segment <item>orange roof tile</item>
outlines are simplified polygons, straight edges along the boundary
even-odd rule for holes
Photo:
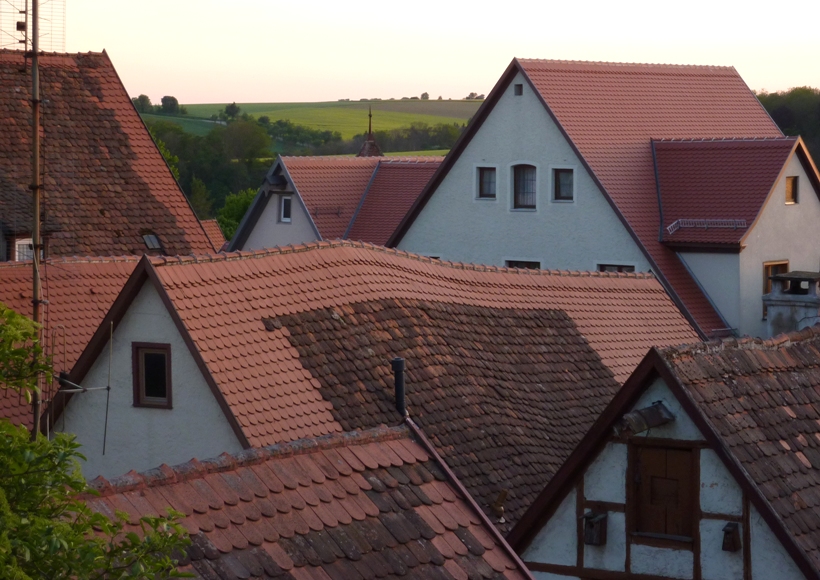
[[[51,355],[55,372],[70,371],[103,319],[138,262],[136,257],[119,258],[51,259],[42,262],[41,270],[43,298],[49,302],[43,306],[44,333],[47,353]],[[32,269],[31,262],[0,263],[0,301],[17,312],[28,316],[32,316]],[[29,405],[18,394],[0,388],[0,417],[10,419],[16,424],[31,425],[32,416]]]
[[[91,484],[100,494],[83,498],[91,509],[111,517],[117,510],[129,514],[128,531],[140,532],[137,519],[172,508],[185,514],[182,523],[193,541],[180,564],[180,569],[201,578],[224,579],[260,577],[349,579],[366,577],[449,578],[532,578],[524,565],[487,520],[481,517],[471,499],[463,495],[458,482],[421,439],[404,426],[339,435],[281,445],[171,467],[165,466],[140,474],[134,472],[110,481],[98,477]]]
[[[210,219],[206,220],[201,220],[202,225],[208,237],[214,248],[218,251],[222,249],[226,241],[223,233],[216,219]]]
[[[507,505],[511,522],[557,468],[649,346],[690,342],[698,337],[652,275],[521,271],[440,262],[374,246],[348,242],[320,243],[290,248],[194,258],[154,258],[143,262],[133,276],[153,276],[167,295],[214,384],[230,409],[230,419],[252,447],[399,421],[400,417],[392,408],[392,382],[388,362],[394,355],[407,358],[411,409],[473,493],[486,504],[504,486],[513,491]],[[457,433],[449,430],[465,421]]]
[[[159,236],[166,255],[214,252],[213,247],[141,120],[106,53],[44,54],[40,59],[40,77],[42,96],[44,234],[49,240],[49,254],[53,256],[142,254],[149,251],[141,235],[149,230]],[[4,176],[0,183],[0,228],[6,234],[31,235],[30,181],[30,74],[21,71],[24,64],[24,52],[0,50],[0,173]]]
[[[651,139],[782,138],[781,132],[733,67],[661,65],[645,65],[517,59],[518,64],[530,80],[595,177],[601,184],[673,289],[706,335],[726,326],[673,251],[658,242],[660,224],[651,148]]]
[[[363,197],[361,205],[344,237],[349,239],[384,245],[440,165],[443,158],[430,156],[406,160],[392,160],[388,158],[383,159],[378,166],[371,184]]]

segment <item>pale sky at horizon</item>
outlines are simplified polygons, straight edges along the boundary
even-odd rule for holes
[[[692,0],[688,4],[642,0],[567,2],[550,6],[544,2],[510,0],[500,3],[417,0],[356,7],[352,3],[305,0],[299,2],[183,0],[143,0],[137,3],[120,0],[66,0],[66,49],[70,52],[107,51],[131,96],[145,93],[156,103],[164,95],[174,95],[183,103],[334,101],[341,98],[399,98],[428,92],[431,97],[462,98],[471,92],[488,93],[513,57],[735,66],[751,89],[774,91],[800,86],[820,87],[820,51],[810,32],[820,20],[820,1],[797,0],[784,5],[779,14],[766,13],[759,5],[721,0]]]

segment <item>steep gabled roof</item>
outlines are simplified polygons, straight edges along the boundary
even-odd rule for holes
[[[523,579],[533,577],[412,423],[405,427],[385,428],[279,445],[203,461],[195,460],[172,468],[165,465],[143,474],[132,472],[110,482],[99,477],[91,483],[101,494],[84,498],[90,509],[111,517],[118,511],[127,512],[130,524],[125,531],[140,534],[139,517],[162,514],[170,507],[185,514],[182,524],[193,540],[179,569],[206,579],[267,578],[298,579],[409,578],[442,579],[454,578]]]
[[[219,251],[222,249],[226,241],[223,233],[216,219],[209,219],[207,220],[201,220],[202,225],[215,250]]]
[[[253,201],[228,248],[234,250],[241,248],[254,228],[273,193],[280,191],[285,181],[271,187],[271,179],[286,179],[302,200],[318,236],[323,240],[350,239],[382,245],[416,199],[443,158],[436,156],[413,157],[279,157],[268,173],[268,178]]]
[[[741,241],[751,229],[792,153],[798,145],[798,138],[787,137],[774,139],[666,140],[652,142],[662,218],[661,229],[662,242],[673,247],[692,245],[720,245],[733,246],[739,252]]]
[[[377,167],[372,181],[362,197],[360,206],[344,236],[347,239],[367,242],[383,246],[398,224],[406,214],[418,195],[438,168],[444,158],[431,156],[404,159],[398,158],[384,158]]]
[[[49,259],[42,262],[41,269],[43,297],[47,302],[43,307],[44,334],[46,352],[51,355],[55,372],[70,371],[100,324],[138,262],[136,257],[119,258]],[[32,313],[32,262],[9,262],[0,264],[0,301],[17,312],[30,317]],[[16,424],[31,426],[32,415],[30,405],[21,397],[5,389],[0,389],[0,417],[12,420]]]
[[[470,141],[516,74],[523,74],[608,200],[649,260],[662,283],[705,337],[727,326],[674,252],[659,241],[660,216],[651,145],[652,139],[778,138],[784,136],[737,73],[733,67],[657,65],[514,59],[451,152],[389,240],[387,246],[397,245],[439,184]]]
[[[765,341],[758,339],[727,340],[661,350],[652,349],[509,536],[514,547],[521,549],[543,523],[550,505],[561,498],[569,485],[593,458],[610,434],[613,425],[632,405],[657,376],[661,377],[790,554],[807,577],[820,579],[820,501],[820,400],[820,325]]]
[[[557,468],[645,352],[653,344],[667,345],[696,339],[696,335],[652,275],[520,271],[440,262],[377,247],[347,242],[321,243],[307,246],[200,258],[144,258],[76,365],[71,380],[79,384],[106,342],[111,321],[116,327],[142,283],[154,283],[240,441],[254,447],[401,421],[393,406],[393,382],[388,360],[397,355],[407,358],[410,409],[474,495],[487,505],[504,489],[509,490],[506,519],[513,522]]]
[[[354,214],[379,162],[380,157],[282,157],[281,161],[303,201],[323,239],[329,240],[342,238]]]
[[[141,235],[151,231],[159,237],[165,253],[170,255],[214,252],[213,247],[135,109],[106,53],[46,54],[39,59],[42,103],[43,198],[44,234],[49,238],[49,254],[53,256],[142,254],[149,251]],[[30,235],[32,219],[31,197],[30,62],[25,63],[23,51],[0,50],[0,227],[4,234]]]

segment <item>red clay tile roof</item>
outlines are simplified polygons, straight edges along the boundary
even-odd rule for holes
[[[210,219],[206,220],[201,220],[202,225],[206,233],[214,248],[218,251],[222,249],[226,241],[223,233],[216,219]]]
[[[141,235],[149,230],[159,236],[166,254],[209,253],[214,249],[132,104],[107,54],[87,53],[83,54],[45,54],[40,59],[41,73],[44,189],[43,193],[44,233],[49,239],[49,254],[53,256],[142,254],[149,251]],[[0,227],[4,234],[31,234],[30,183],[30,74],[22,71],[23,51],[0,50],[0,217]]]
[[[47,352],[52,355],[55,372],[70,371],[103,319],[138,262],[134,257],[123,258],[51,259],[43,262],[41,271],[43,288],[43,298],[49,301],[43,308]],[[30,317],[32,313],[32,269],[31,262],[0,263],[0,301],[19,313]],[[10,419],[16,424],[31,425],[31,407],[20,396],[0,388],[0,417]]]
[[[407,357],[411,408],[475,496],[485,502],[495,499],[502,485],[511,491],[507,507],[510,522],[566,456],[649,346],[692,342],[697,336],[652,275],[520,271],[438,262],[396,251],[348,242],[320,243],[309,246],[199,258],[153,258],[140,266],[154,272],[229,410],[250,445],[255,447],[401,420],[393,408],[389,357]],[[462,454],[469,437],[470,454]]]
[[[738,244],[753,225],[779,175],[797,143],[797,138],[787,137],[776,139],[744,140],[690,140],[654,141],[654,148],[663,220],[661,234],[665,243]]]
[[[442,162],[443,158],[430,156],[404,160],[384,158],[378,166],[373,180],[365,194],[361,206],[344,238],[384,245]]]
[[[781,132],[733,67],[624,64],[517,59],[517,63],[532,83],[595,177],[601,184],[686,308],[706,335],[725,325],[673,251],[659,242],[660,220],[652,159],[651,139],[782,138]]]
[[[532,578],[506,543],[479,514],[431,453],[404,427],[346,434],[247,451],[235,456],[225,454],[212,460],[190,462],[173,468],[166,466],[141,474],[132,472],[110,482],[100,478],[91,483],[101,494],[84,498],[92,510],[111,516],[117,511],[127,512],[131,525],[125,530],[140,533],[136,525],[139,517],[164,513],[169,507],[181,512],[192,542],[180,569],[207,579],[263,578],[344,580],[382,577],[425,579],[519,579]]]
[[[380,157],[280,157],[293,183],[305,204],[322,238],[327,240],[338,239],[343,237],[379,162]]]
[[[708,422],[769,503],[797,543],[809,556],[816,571],[820,570],[820,427],[820,326],[765,341],[749,339],[708,343],[687,348],[664,349],[661,354],[682,386],[687,390]]]

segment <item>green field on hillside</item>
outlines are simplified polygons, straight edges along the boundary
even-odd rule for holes
[[[264,115],[274,121],[282,119],[318,130],[339,131],[345,140],[366,131],[368,122],[367,111],[372,105],[374,130],[387,130],[405,127],[416,121],[429,124],[450,123],[465,124],[477,110],[482,101],[399,100],[395,101],[348,101],[305,103],[238,103],[241,112],[250,114],[257,118]],[[206,119],[224,109],[225,104],[185,104],[190,119],[164,118],[174,122],[187,121],[195,123],[185,130],[202,130],[202,122],[194,118]]]
[[[160,115],[148,114],[144,113],[140,115],[147,124],[158,122],[170,122],[181,126],[183,130],[194,135],[203,136],[208,134],[212,128],[217,125],[213,122],[208,120],[188,118],[179,116]]]

